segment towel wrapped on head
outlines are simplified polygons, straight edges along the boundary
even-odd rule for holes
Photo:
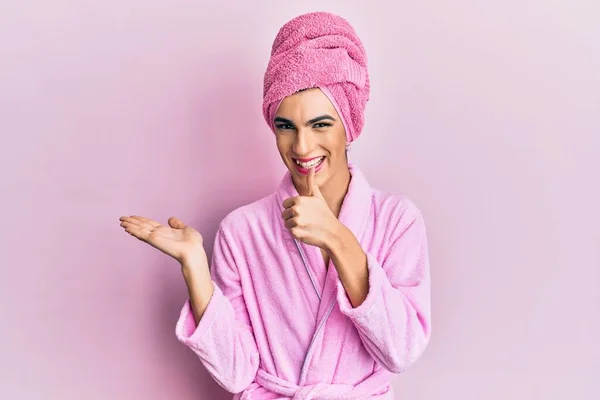
[[[333,104],[341,118],[345,128],[347,143],[353,142],[360,134],[364,124],[364,113],[370,90],[366,53],[362,43],[351,25],[342,17],[327,12],[314,12],[301,15],[291,20],[281,27],[273,43],[270,60],[264,78],[263,103],[263,114],[268,125],[274,130],[273,120],[281,102],[284,98],[304,89],[313,88],[320,88]]]

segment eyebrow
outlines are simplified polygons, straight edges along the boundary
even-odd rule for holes
[[[331,116],[327,114],[323,115],[319,116],[312,119],[306,122],[305,126],[311,125],[324,120],[330,120],[336,123],[336,119]],[[287,124],[294,125],[294,124],[291,120],[281,117],[275,117],[274,122],[286,123]]]

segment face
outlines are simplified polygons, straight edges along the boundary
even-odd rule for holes
[[[315,167],[315,181],[320,188],[328,182],[332,181],[335,174],[349,170],[346,155],[346,138],[344,126],[334,106],[320,89],[316,88],[302,91],[285,98],[281,103],[274,119],[274,125],[278,150],[283,161],[290,172],[297,188],[305,188],[307,176],[311,167]]]

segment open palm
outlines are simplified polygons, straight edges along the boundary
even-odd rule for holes
[[[200,233],[194,229],[186,225],[181,221],[174,217],[169,218],[168,225],[163,225],[153,220],[139,216],[132,216],[126,217],[124,216],[119,219],[126,232],[140,240],[147,243],[182,263],[195,257],[204,255],[203,239]]]

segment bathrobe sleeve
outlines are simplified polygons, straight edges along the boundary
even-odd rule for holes
[[[369,288],[368,295],[362,304],[355,308],[351,304],[342,283],[338,280],[337,300],[342,313],[349,317],[355,326],[366,349],[381,366],[394,373],[399,373],[405,370],[418,359],[429,342],[430,334],[430,281],[428,249],[424,222],[421,213],[417,212],[405,222],[401,219],[392,229],[394,233],[390,235],[391,245],[378,259],[374,254],[367,253]]]
[[[211,266],[211,274],[214,286],[214,293],[198,325],[196,326],[189,299],[185,302],[176,326],[176,335],[179,341],[191,348],[218,384],[231,393],[239,393],[251,384],[255,379],[259,363],[259,356],[251,324],[244,299],[240,280],[228,238],[221,225],[216,236]]]

